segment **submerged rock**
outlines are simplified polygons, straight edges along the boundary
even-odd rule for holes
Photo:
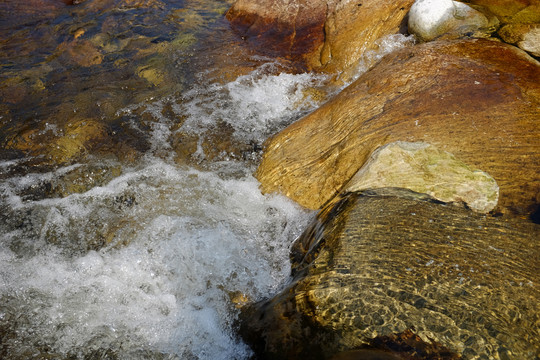
[[[406,48],[391,53],[339,94],[312,113],[293,124],[266,142],[264,154],[256,175],[264,192],[280,191],[308,208],[317,209],[334,197],[362,166],[373,151],[380,146],[395,141],[424,141],[453,154],[468,165],[481,169],[493,176],[500,188],[499,209],[525,214],[532,212],[537,205],[540,191],[539,119],[540,113],[540,64],[520,50],[507,44],[481,39],[452,41],[435,41]]]
[[[482,33],[487,36],[495,30],[498,20],[493,17],[491,22],[485,15],[466,4],[457,1],[447,0],[416,0],[409,13],[408,22],[408,26],[409,32],[413,34],[419,39],[423,41],[429,41],[446,34],[448,35],[461,36],[468,34],[474,35],[478,37]]]
[[[98,48],[89,41],[76,38],[74,40],[60,44],[57,49],[58,54],[63,57],[67,61],[85,67],[102,64],[103,56]]]
[[[368,348],[362,349],[357,349],[339,353],[332,357],[331,360],[429,360],[433,360],[437,359],[446,360],[456,360],[462,358],[443,346],[433,342],[427,342],[423,340],[410,329],[398,334],[392,334],[388,336],[379,336],[370,340]]]
[[[135,148],[128,143],[129,139],[117,139],[110,136],[111,128],[104,123],[96,119],[86,118],[75,118],[61,126],[50,125],[42,126],[34,124],[30,124],[10,133],[2,144],[2,150],[15,151],[28,158],[24,163],[30,165],[36,169],[40,168],[45,172],[51,166],[56,167],[75,163],[92,156],[103,156],[107,158],[115,158],[121,161],[132,162],[139,154]]]
[[[0,13],[3,19],[15,19],[28,22],[32,21],[41,20],[47,18],[52,18],[58,14],[61,9],[65,7],[63,0],[29,0],[25,1],[13,0],[3,0],[0,4]],[[3,23],[0,28],[4,28]]]
[[[374,337],[386,336],[412,328],[423,341],[434,341],[466,358],[515,359],[531,359],[539,355],[536,324],[540,320],[536,305],[539,297],[540,263],[538,258],[540,226],[518,219],[480,215],[462,207],[441,203],[427,196],[400,189],[386,189],[347,194],[334,206],[323,209],[318,217],[294,245],[291,253],[293,280],[284,290],[273,298],[256,304],[243,313],[242,334],[262,359],[327,359],[338,353],[367,346]]]
[[[332,73],[344,70],[355,64],[365,51],[374,47],[375,41],[383,36],[398,33],[413,0],[388,1],[370,0],[359,2],[331,0],[266,0],[262,1],[244,0],[237,0],[228,12],[227,17],[236,29],[250,41],[254,41],[257,48],[272,51],[276,54],[302,62],[309,69],[321,69]]]
[[[426,143],[413,143],[400,141],[385,145],[374,151],[364,165],[353,177],[345,187],[346,192],[388,187],[406,188],[420,193],[424,193],[444,202],[462,201],[475,211],[484,212],[489,212],[496,206],[499,193],[497,183],[490,175],[478,170],[473,170],[450,154]]]

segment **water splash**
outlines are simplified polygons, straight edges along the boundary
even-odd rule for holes
[[[281,196],[265,196],[260,193],[257,181],[250,176],[237,179],[222,179],[214,173],[176,167],[154,159],[154,163],[126,172],[104,186],[96,187],[85,193],[27,203],[16,198],[17,188],[3,189],[5,203],[10,202],[10,219],[24,219],[24,223],[1,235],[0,258],[4,265],[0,270],[0,292],[4,305],[0,307],[0,328],[3,334],[17,334],[3,343],[13,358],[22,357],[29,351],[83,357],[94,351],[111,351],[120,358],[157,358],[165,354],[181,358],[221,359],[246,358],[250,351],[234,334],[233,325],[238,310],[234,298],[257,299],[274,293],[289,275],[288,253],[290,244],[312,216]],[[90,242],[98,235],[104,238],[99,247],[88,251]],[[30,181],[18,186],[31,186]]]
[[[362,55],[354,69],[353,75],[346,85],[348,85],[353,82],[370,69],[386,55],[392,52],[405,47],[412,46],[415,44],[415,40],[414,36],[408,36],[401,34],[394,34],[385,36],[379,39],[375,42],[376,49],[367,51]]]
[[[262,142],[269,136],[287,126],[307,111],[313,110],[320,100],[311,97],[307,90],[311,88],[320,88],[327,79],[325,76],[306,73],[298,74],[276,73],[276,63],[267,63],[249,74],[238,77],[235,81],[229,83],[197,86],[183,95],[182,101],[175,107],[176,113],[188,116],[180,130],[195,133],[201,133],[221,122],[226,123],[234,129],[234,135],[236,140]]]

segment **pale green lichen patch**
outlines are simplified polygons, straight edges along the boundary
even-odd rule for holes
[[[489,212],[497,205],[499,194],[499,188],[495,180],[488,174],[480,170],[471,168],[450,153],[439,149],[427,143],[421,142],[414,143],[399,141],[381,147],[374,151],[367,162],[363,166],[353,177],[345,187],[345,191],[355,191],[387,187],[399,187],[430,195],[444,202],[452,202],[461,201],[465,203],[472,209],[479,212]]]

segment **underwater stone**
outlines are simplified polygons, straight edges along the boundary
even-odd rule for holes
[[[75,38],[74,40],[65,42],[60,44],[57,49],[57,52],[64,57],[66,61],[76,64],[83,67],[87,67],[101,64],[104,57],[100,50],[89,41]]]
[[[261,359],[328,359],[338,353],[363,347],[378,336],[386,336],[413,328],[422,341],[434,341],[467,358],[493,358],[531,359],[538,355],[536,325],[539,320],[536,301],[539,297],[540,263],[538,259],[540,226],[518,218],[485,216],[462,207],[443,203],[428,196],[401,189],[386,188],[346,194],[336,203],[323,209],[311,225],[293,246],[291,253],[293,279],[287,287],[274,297],[244,309],[241,332]]]

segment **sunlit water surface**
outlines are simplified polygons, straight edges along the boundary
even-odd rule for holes
[[[282,74],[283,65],[252,54],[233,56],[241,40],[230,31],[223,15],[230,1],[88,1],[72,6],[37,0],[31,6],[47,5],[44,11],[21,9],[17,2],[2,3],[0,90],[3,96],[0,110],[2,151],[0,165],[0,357],[18,359],[42,357],[65,358],[141,358],[246,359],[252,352],[235,334],[235,322],[241,305],[275,294],[290,276],[289,249],[313,215],[280,195],[262,195],[252,175],[264,140],[315,107],[321,100],[312,94],[324,94],[325,77],[311,74]],[[104,146],[76,145],[81,134],[73,130],[89,126],[102,130]],[[383,53],[408,42],[399,36],[381,45]],[[73,139],[75,150],[66,145],[64,138]]]

